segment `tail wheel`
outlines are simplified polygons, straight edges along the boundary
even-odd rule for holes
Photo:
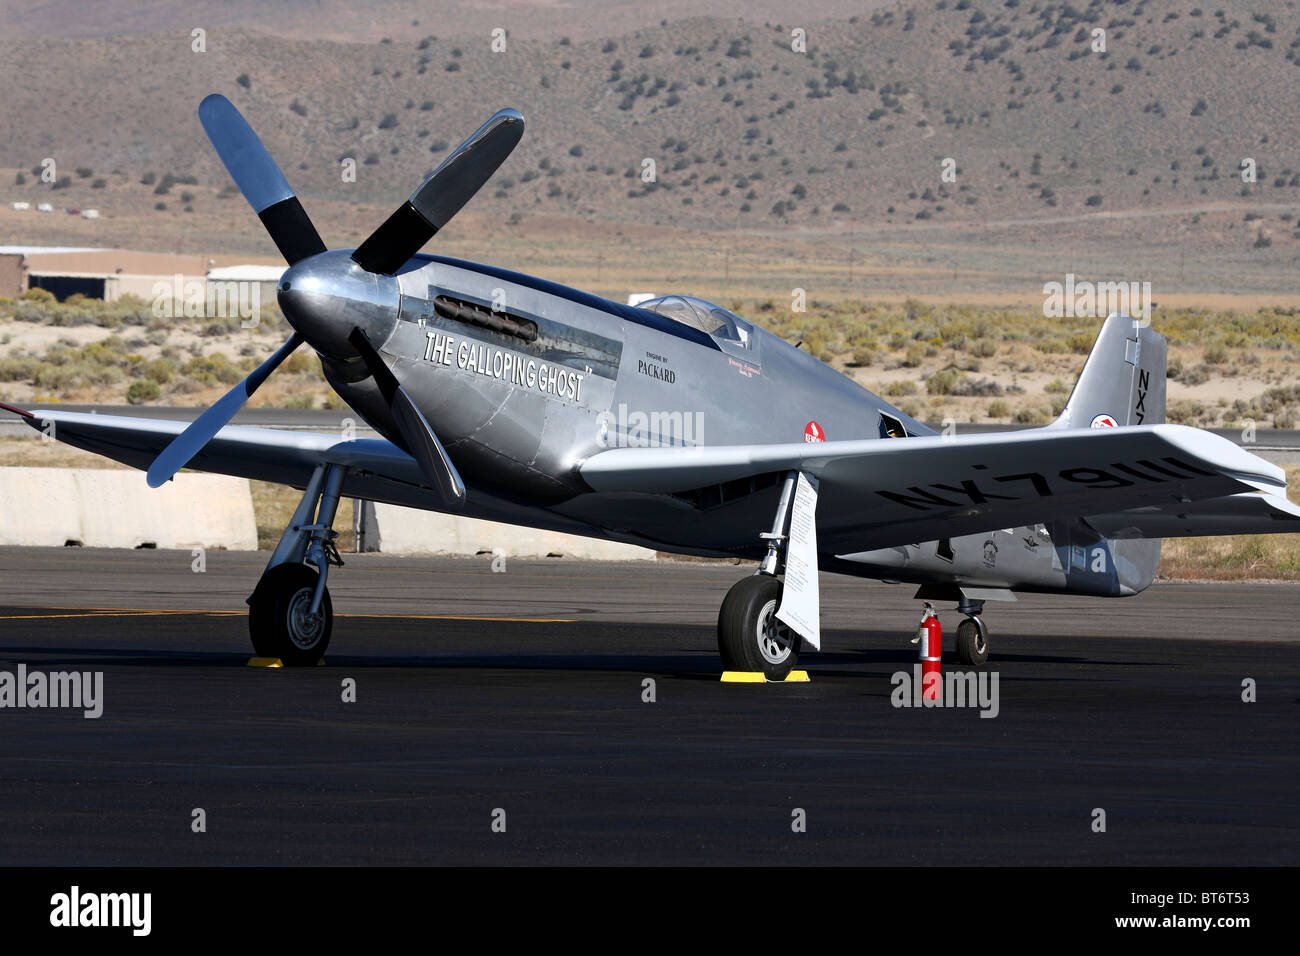
[[[964,664],[978,666],[983,665],[987,660],[989,648],[986,629],[981,619],[977,617],[968,617],[958,626],[955,643],[959,660]]]
[[[320,660],[328,644],[332,630],[332,603],[327,589],[323,594],[320,606],[315,616],[310,613],[310,606],[319,575],[318,571],[303,564],[289,563],[272,567],[262,577],[249,601],[249,630],[255,652],[258,656],[279,658],[286,666],[313,666]]]
[[[781,595],[781,584],[773,575],[759,574],[740,581],[730,589],[720,609],[718,624],[718,643],[724,669],[764,673],[769,680],[783,680],[797,663],[800,640],[799,635],[776,617]]]

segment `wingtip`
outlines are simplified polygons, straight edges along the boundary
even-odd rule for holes
[[[211,109],[214,105],[222,103],[229,103],[228,99],[221,93],[213,92],[204,97],[201,101],[198,108],[201,114],[207,109]]]

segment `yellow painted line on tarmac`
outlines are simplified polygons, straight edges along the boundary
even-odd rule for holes
[[[182,611],[143,609],[115,610],[89,610],[73,613],[32,614],[26,615],[0,615],[0,620],[20,620],[70,618],[93,618],[119,616],[170,616],[188,614],[241,615],[246,612],[232,611]]]
[[[87,609],[79,612],[14,615],[0,615],[0,620],[21,620],[71,618],[89,618],[119,616],[172,616],[181,615],[244,616],[248,613],[242,610],[164,609]],[[535,623],[573,623],[576,619],[437,615],[371,614],[357,612],[353,613],[335,614],[334,617],[466,621]]]
[[[215,614],[224,617],[243,616],[248,611],[206,611],[200,610],[188,611],[155,609],[155,607],[131,607],[119,610],[102,610],[87,606],[87,609],[70,614],[0,614],[0,620],[46,620],[54,618],[149,618],[172,617],[179,614]]]
[[[500,622],[542,623],[575,623],[576,619],[514,617],[463,616],[447,615],[411,615],[351,612],[342,614],[336,613],[334,617],[433,620]]]

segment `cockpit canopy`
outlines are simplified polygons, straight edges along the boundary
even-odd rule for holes
[[[732,312],[717,305],[696,297],[680,295],[667,295],[642,302],[637,306],[719,338],[727,339],[748,345],[752,328],[749,323]]]

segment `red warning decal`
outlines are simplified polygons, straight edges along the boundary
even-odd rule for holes
[[[824,431],[818,423],[814,421],[810,421],[806,426],[804,434],[804,443],[817,443],[824,442],[826,439]]]

